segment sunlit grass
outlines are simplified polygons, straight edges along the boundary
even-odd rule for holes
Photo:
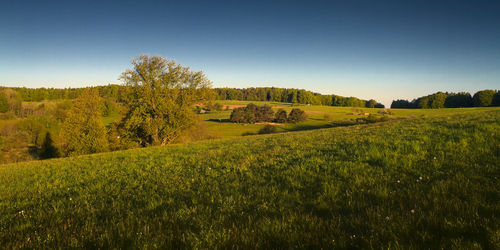
[[[473,248],[494,249],[500,247],[500,193],[498,187],[500,175],[500,110],[482,109],[474,111],[415,119],[397,119],[382,123],[280,134],[264,135],[151,148],[0,166],[0,246],[7,248],[308,248],[358,248],[469,249]]]

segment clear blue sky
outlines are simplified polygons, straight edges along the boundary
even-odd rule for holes
[[[130,59],[139,54],[157,54],[177,61],[196,70],[203,70],[216,87],[247,87],[270,86],[306,89],[322,93],[376,99],[387,105],[395,98],[412,98],[440,91],[465,91],[474,92],[481,89],[498,89],[500,85],[500,1],[261,1],[27,1],[3,1],[0,5],[0,85],[35,87],[76,87],[116,83],[121,72],[130,67]]]

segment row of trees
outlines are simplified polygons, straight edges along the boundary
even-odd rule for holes
[[[221,100],[264,101],[270,101],[290,103],[335,106],[366,107],[371,108],[383,108],[385,106],[372,99],[370,100],[362,100],[355,97],[345,97],[334,95],[324,95],[301,89],[276,88],[272,87],[270,88],[246,88],[242,89],[232,88],[217,88],[213,89],[216,99]],[[478,92],[473,96],[466,92],[453,93],[441,92],[418,98],[411,101],[399,99],[392,102],[391,108],[446,108],[499,106],[500,101],[498,91],[490,90],[483,90]],[[0,87],[0,107],[0,113],[10,110],[15,110],[19,111],[19,101],[27,102],[49,100],[54,100],[73,99],[79,96],[84,90],[84,88],[68,88],[64,89],[46,88],[39,88],[35,89],[27,88],[12,88]],[[130,86],[126,85],[109,85],[105,86],[97,86],[92,88],[96,89],[100,97],[107,99],[111,99],[117,102],[126,102],[131,91]]]
[[[270,88],[246,88],[242,89],[234,88],[219,88],[213,89],[216,91],[218,100],[232,100],[255,101],[269,101],[290,103],[307,104],[333,106],[342,106],[378,108],[382,108],[385,106],[372,99],[368,101],[359,99],[355,97],[345,97],[334,95],[324,95],[301,89],[276,88],[272,87]]]
[[[250,103],[245,107],[234,108],[229,119],[233,122],[240,123],[272,122],[277,122],[282,123],[289,122],[293,122],[295,123],[305,121],[307,117],[304,111],[300,109],[296,108],[291,110],[290,114],[287,115],[287,113],[284,109],[280,109],[275,113],[269,105],[258,106],[254,104]]]
[[[362,100],[355,97],[346,97],[335,95],[324,95],[301,89],[276,88],[272,87],[270,88],[246,88],[242,89],[232,88],[217,88],[213,89],[214,93],[216,99],[221,100],[261,101],[269,101],[290,103],[303,104],[323,105],[328,106],[343,106],[377,108],[382,108],[385,106],[372,99],[370,100]],[[21,101],[28,102],[37,102],[45,100],[53,100],[74,99],[80,95],[84,90],[84,88],[67,88],[63,89],[47,88],[9,88],[17,92]],[[119,102],[126,102],[129,94],[131,91],[130,86],[124,85],[115,85],[111,84],[106,86],[99,86],[91,87],[96,89],[100,97],[106,98],[110,98]],[[1,87],[0,91],[8,88]]]
[[[411,101],[405,100],[396,100],[391,103],[391,108],[404,108],[408,109],[415,108],[429,109],[444,108],[476,107],[500,106],[500,91],[488,90],[482,90],[477,92],[472,97],[470,93],[464,92],[455,93],[439,92],[418,98]]]
[[[15,87],[0,87],[0,92],[9,89],[15,91],[18,95],[21,101],[26,102],[38,102],[46,100],[67,100],[74,99],[81,95],[84,90],[88,88],[66,88],[62,89],[54,88],[37,88]],[[104,86],[100,86],[90,87],[97,91],[100,97],[113,99],[120,102],[125,100],[127,95],[131,91],[127,86],[112,84]]]

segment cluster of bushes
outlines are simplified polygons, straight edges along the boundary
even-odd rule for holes
[[[270,122],[277,122],[282,123],[289,122],[293,122],[295,123],[305,121],[307,117],[304,111],[300,109],[296,108],[291,110],[292,111],[288,114],[284,109],[280,109],[275,113],[269,105],[258,106],[252,103],[244,107],[234,108],[229,119],[233,122],[240,123]]]
[[[477,91],[472,97],[470,93],[464,92],[456,93],[440,92],[415,99],[411,101],[401,99],[393,101],[390,108],[403,108],[407,109],[420,108],[424,109],[449,108],[472,107],[477,107],[500,106],[500,91],[488,90]]]
[[[241,107],[233,109],[230,118],[231,122],[242,123],[268,122],[272,122],[274,119],[274,112],[269,105],[258,106],[254,104],[250,103],[245,107]]]

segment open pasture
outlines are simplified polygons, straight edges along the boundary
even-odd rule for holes
[[[281,108],[289,112],[294,108],[298,108],[304,110],[308,116],[307,120],[298,124],[288,123],[277,127],[277,132],[285,132],[334,127],[343,122],[353,121],[358,118],[367,117],[367,114],[375,114],[384,109],[374,108],[349,107],[325,106],[283,103],[275,102],[248,101],[218,101],[223,106],[227,105],[239,107],[252,103],[260,106],[266,104],[273,107],[274,112]],[[232,109],[219,111],[211,111],[203,114],[199,114],[199,118],[205,123],[208,134],[218,138],[238,137],[246,133],[257,133],[265,124],[236,124],[229,121]],[[497,110],[498,108],[493,107],[491,108],[462,108],[430,109],[388,109],[391,113],[390,117],[394,119],[407,118],[413,119],[418,118],[445,116],[454,114],[473,113],[486,110]]]
[[[494,249],[500,247],[500,195],[498,187],[500,175],[500,109],[484,109],[471,112],[433,116],[416,119],[397,119],[382,123],[322,129],[281,134],[263,135],[131,150],[0,166],[0,245],[6,248],[233,248],[379,248],[414,249],[431,248]]]

